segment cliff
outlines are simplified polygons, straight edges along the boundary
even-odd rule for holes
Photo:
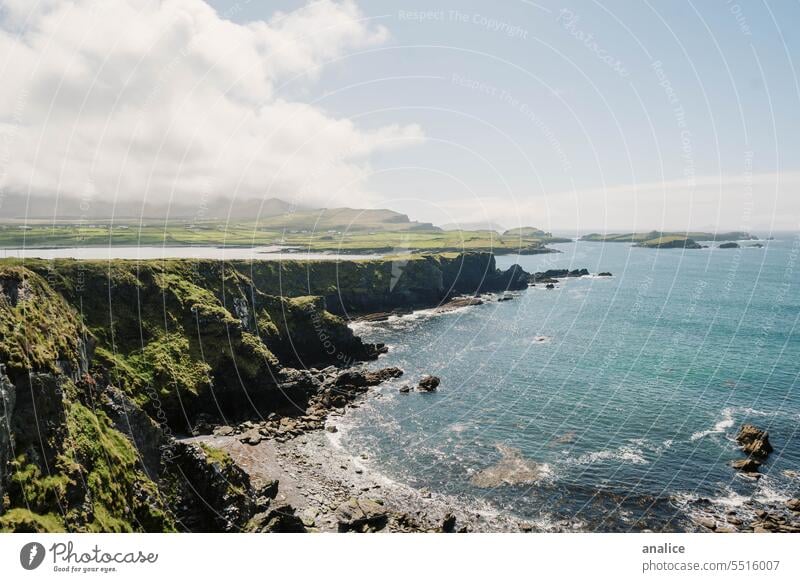
[[[491,254],[479,253],[358,262],[238,262],[168,260],[143,262],[0,261],[0,529],[15,531],[222,531],[242,529],[256,513],[269,516],[269,494],[252,486],[247,477],[221,453],[177,441],[173,436],[194,434],[203,427],[269,417],[318,415],[321,401],[344,402],[330,393],[334,381],[339,393],[362,389],[357,376],[321,374],[318,369],[332,364],[341,367],[379,356],[386,348],[362,342],[346,325],[349,316],[399,308],[431,307],[458,294],[526,288],[529,275],[517,267],[500,273]],[[269,518],[276,528],[293,528],[291,520]]]

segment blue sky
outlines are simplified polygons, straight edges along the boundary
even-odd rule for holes
[[[374,1],[360,4],[365,16],[380,22],[390,30],[392,39],[361,54],[349,55],[326,70],[316,87],[301,89],[337,115],[359,117],[360,123],[415,122],[423,127],[427,143],[374,161],[375,169],[386,171],[371,178],[372,186],[411,214],[428,199],[432,206],[473,198],[525,200],[549,193],[663,182],[691,182],[797,171],[800,158],[798,88],[795,64],[800,40],[789,25],[800,20],[800,4],[793,2],[538,2],[511,1],[494,3],[461,0],[419,3]],[[707,215],[695,219],[712,224],[725,192],[715,200],[699,200]],[[235,18],[258,19],[270,16],[253,2]],[[771,184],[759,191],[765,197],[784,195]],[[285,11],[303,6],[299,2],[277,3]],[[759,213],[759,226],[767,226],[771,212]],[[736,226],[739,214],[725,215],[728,226]],[[591,228],[596,217],[575,218]],[[559,216],[558,227],[571,227],[566,216]],[[642,199],[662,203],[661,193]],[[230,3],[214,0],[220,12]],[[418,170],[391,170],[404,166],[422,168]],[[468,219],[459,210],[453,218]]]
[[[315,204],[386,206],[435,223],[493,221],[508,226],[531,223],[552,229],[699,228],[797,229],[800,210],[796,189],[800,183],[800,92],[795,62],[800,42],[790,25],[800,21],[800,3],[787,1],[743,2],[508,1],[496,3],[460,0],[419,3],[373,0],[346,4],[359,26],[376,34],[368,40],[341,42],[337,50],[319,50],[310,67],[295,67],[271,79],[269,100],[308,105],[334,120],[349,120],[355,132],[381,136],[385,145],[357,146],[359,161],[338,172],[328,191],[315,185],[311,198]],[[209,0],[219,19],[246,27],[280,23],[279,10],[291,15],[306,13],[323,4],[283,0],[269,3]],[[308,162],[312,166],[331,164],[350,146],[335,146]],[[290,196],[291,180],[285,193],[254,179],[250,193]],[[230,50],[231,67],[239,66],[236,50]]]

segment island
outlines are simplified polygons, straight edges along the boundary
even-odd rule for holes
[[[632,243],[637,247],[645,248],[668,249],[676,248],[687,249],[697,249],[708,248],[697,241],[721,241],[756,240],[759,238],[746,232],[734,231],[717,233],[705,232],[674,232],[648,231],[650,232],[618,233],[603,234],[593,233],[582,236],[579,240],[586,242],[601,242]]]

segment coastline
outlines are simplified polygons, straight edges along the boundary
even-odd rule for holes
[[[357,531],[404,532],[454,532],[507,533],[582,532],[582,522],[561,520],[557,522],[527,519],[494,507],[488,502],[435,492],[397,481],[384,474],[372,459],[350,453],[340,443],[346,418],[367,399],[381,397],[380,388],[386,381],[401,377],[393,368],[367,367],[367,363],[362,362],[336,371],[311,369],[312,375],[326,375],[336,384],[336,376],[377,374],[382,378],[367,390],[349,393],[347,403],[340,407],[325,407],[324,421],[281,431],[282,423],[279,419],[258,423],[248,421],[235,427],[217,425],[210,434],[182,438],[180,442],[209,446],[224,452],[249,476],[254,489],[258,490],[272,483],[277,489],[272,503],[287,515],[298,518],[307,532],[333,532],[350,531],[342,522],[342,513],[355,503],[368,505],[385,518],[379,526],[362,528]],[[398,312],[373,314],[352,322],[348,326],[356,332],[364,325],[378,325],[390,318],[415,317],[435,317],[450,315],[488,303],[507,301],[518,297],[517,293],[486,292],[474,297],[457,297],[442,305]],[[514,476],[509,473],[492,486],[502,486],[504,478]]]
[[[109,277],[107,265],[99,262],[33,261],[23,266],[13,261],[4,263],[5,316],[37,332],[38,351],[32,352],[9,341],[4,350],[30,358],[0,369],[0,387],[14,405],[14,395],[37,394],[35,402],[18,398],[13,412],[19,419],[42,418],[67,432],[91,425],[115,437],[101,449],[81,449],[73,461],[100,483],[122,483],[149,493],[140,499],[124,489],[109,508],[126,519],[112,531],[185,531],[542,532],[595,530],[569,513],[552,519],[548,510],[527,511],[525,519],[479,495],[450,496],[389,479],[377,459],[355,457],[339,445],[351,410],[382,394],[376,386],[405,374],[377,358],[387,350],[382,337],[361,337],[361,327],[398,317],[436,317],[484,304],[509,301],[531,287],[546,294],[564,278],[607,278],[611,273],[590,274],[586,269],[555,269],[529,274],[516,264],[501,272],[491,254],[411,259],[386,293],[394,265],[388,262],[346,263],[334,269],[324,262],[284,265],[279,269],[269,263],[171,261],[138,265],[116,262]],[[687,531],[800,531],[800,509],[755,503],[731,515],[716,512],[714,500],[698,499],[680,511],[694,520]],[[23,507],[28,489],[10,488],[9,503],[0,526],[7,531],[80,531],[96,517],[77,506],[60,521],[48,495],[33,510]],[[492,488],[534,483],[546,467],[505,446],[496,465],[474,464],[481,482]],[[0,436],[0,453],[6,457],[12,443],[45,444],[55,456],[69,443],[55,433],[44,442],[31,422]],[[150,322],[145,353],[157,356],[179,374],[164,378],[149,367],[137,326],[143,320]],[[93,455],[110,451],[125,462],[109,471]],[[118,326],[112,352],[105,314],[112,304]],[[90,493],[77,481],[66,484],[71,498],[79,500]],[[400,362],[414,381],[431,369]],[[35,479],[24,487],[48,492],[49,482]],[[161,331],[165,307],[173,328],[172,335]],[[155,396],[147,381],[160,388]],[[281,297],[263,293],[279,289]],[[139,502],[131,512],[128,499]],[[414,390],[406,381],[401,391]]]
[[[353,457],[334,443],[330,433],[325,430],[315,430],[283,442],[272,439],[262,441],[255,445],[244,444],[239,437],[210,435],[188,438],[185,442],[206,444],[224,451],[247,473],[257,488],[271,481],[279,481],[274,503],[300,518],[307,532],[342,532],[341,512],[354,501],[371,504],[377,512],[385,515],[385,524],[373,530],[384,532],[519,532],[546,531],[532,522],[514,518],[494,510],[487,504],[482,507],[462,499],[418,489],[392,480],[374,469],[368,459]]]

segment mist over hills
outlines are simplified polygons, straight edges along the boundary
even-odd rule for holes
[[[88,200],[72,197],[48,197],[8,194],[0,200],[0,222],[26,223],[131,222],[149,221],[194,223],[231,221],[254,223],[263,228],[310,230],[442,230],[430,223],[411,221],[407,215],[386,209],[322,208],[297,204],[276,198],[239,200],[223,197],[205,199],[198,197],[197,203],[175,202],[147,202]]]

